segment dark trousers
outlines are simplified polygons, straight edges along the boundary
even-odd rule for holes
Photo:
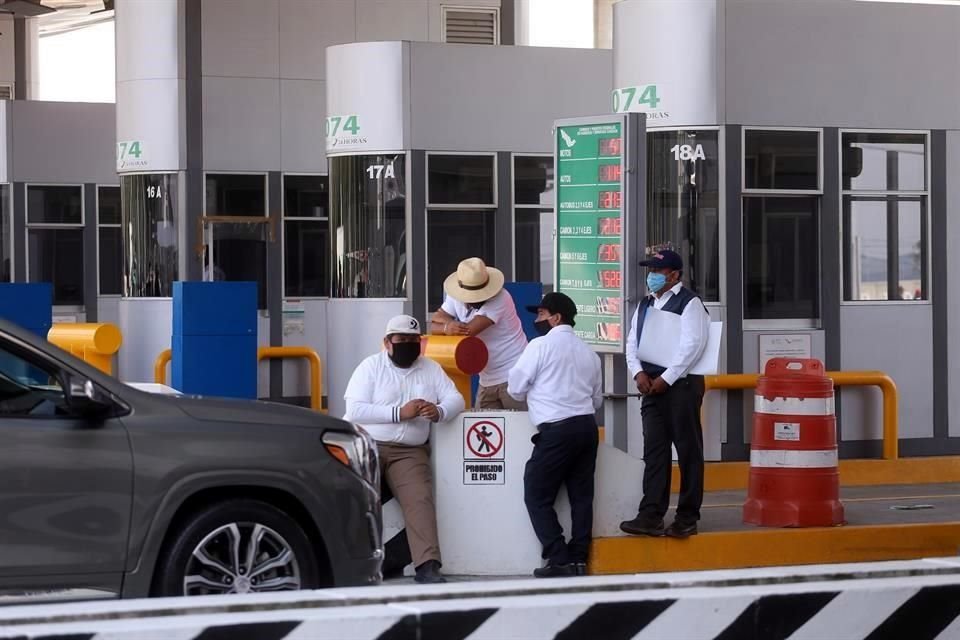
[[[586,562],[589,545],[592,538],[594,481],[598,443],[598,430],[594,415],[579,416],[562,421],[538,426],[538,433],[533,436],[534,450],[526,465],[524,477],[524,499],[535,532],[543,547],[542,556],[553,564],[565,564],[571,562]],[[570,542],[566,543],[554,506],[561,484],[566,484],[571,510],[572,527]]]
[[[696,522],[700,517],[700,508],[703,500],[704,466],[703,440],[700,417],[700,412],[704,391],[704,379],[700,376],[689,376],[678,380],[663,394],[643,397],[641,411],[644,441],[643,457],[645,465],[643,479],[643,498],[639,507],[640,515],[663,518],[669,506],[672,466],[671,444],[676,446],[681,477],[680,491],[676,517],[683,522]]]

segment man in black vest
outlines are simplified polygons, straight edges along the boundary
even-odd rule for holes
[[[676,252],[662,250],[639,264],[648,268],[647,287],[651,293],[640,304],[633,318],[627,344],[627,365],[643,398],[641,406],[644,442],[643,496],[636,518],[621,523],[620,529],[629,534],[684,538],[696,534],[703,494],[704,460],[700,413],[704,389],[704,377],[687,373],[702,354],[708,340],[710,323],[709,316],[699,296],[681,284],[683,260]],[[637,348],[649,308],[677,314],[681,317],[677,346],[671,361],[665,367],[642,361],[637,357]],[[672,465],[671,444],[677,448],[681,477],[680,493],[675,520],[665,529],[663,519],[669,506]]]

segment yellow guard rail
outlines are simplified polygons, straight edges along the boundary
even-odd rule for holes
[[[318,411],[322,411],[322,362],[316,351],[307,347],[283,346],[285,347],[259,347],[257,354],[258,362],[265,359],[290,358],[303,358],[307,360],[310,368],[310,388],[311,408]],[[154,374],[155,382],[159,384],[166,384],[166,368],[172,357],[172,352],[169,348],[160,353],[155,361]]]
[[[833,382],[835,386],[876,386],[881,390],[883,401],[883,458],[889,460],[898,459],[898,392],[894,381],[885,373],[878,371],[845,371],[825,373]],[[756,374],[722,374],[724,375],[705,376],[705,389],[732,390],[755,389],[760,375]]]

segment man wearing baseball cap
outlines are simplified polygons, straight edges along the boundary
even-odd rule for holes
[[[704,390],[704,377],[687,373],[703,352],[709,335],[710,320],[703,303],[695,293],[681,284],[683,260],[675,251],[665,249],[654,254],[639,264],[648,268],[646,282],[650,294],[644,298],[633,317],[627,343],[626,361],[630,373],[643,397],[641,406],[644,442],[643,496],[636,518],[621,523],[620,529],[629,534],[684,538],[696,534],[703,494],[704,460],[700,412]],[[637,349],[647,313],[651,308],[680,315],[680,329],[673,359],[664,366],[639,360]],[[665,529],[663,520],[669,506],[672,465],[671,444],[677,449],[681,478],[680,492],[674,521]]]
[[[537,315],[535,325],[541,336],[531,341],[509,374],[508,393],[518,400],[526,399],[530,418],[538,433],[533,436],[534,450],[526,465],[524,477],[524,500],[535,532],[542,545],[542,556],[546,561],[546,565],[533,571],[536,577],[559,577],[585,574],[587,555],[592,535],[595,466],[598,446],[598,431],[595,414],[602,404],[601,360],[573,331],[577,309],[573,300],[560,292],[547,293],[538,305],[526,308]],[[553,507],[562,484],[566,485],[571,507],[571,535],[568,544]]]
[[[344,396],[347,408],[344,419],[361,425],[377,442],[381,472],[402,510],[411,553],[416,570],[415,581],[423,583],[446,582],[439,571],[441,564],[434,500],[429,445],[430,425],[457,417],[464,409],[464,399],[439,364],[430,359],[420,358],[421,334],[419,322],[411,316],[399,315],[388,320],[383,341],[384,350],[363,360],[353,373]]]
[[[476,404],[478,409],[511,410],[526,410],[526,405],[511,398],[506,390],[508,373],[528,344],[511,295],[504,288],[504,275],[500,270],[487,266],[482,259],[474,257],[460,261],[456,272],[450,275],[444,282],[446,297],[441,308],[434,313],[431,321],[433,334],[476,336],[484,342],[489,353],[487,366],[480,373]]]

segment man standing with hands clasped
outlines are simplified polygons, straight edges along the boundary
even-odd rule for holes
[[[704,460],[700,412],[704,390],[704,376],[687,374],[705,350],[710,328],[709,316],[700,298],[681,284],[683,260],[676,252],[662,250],[639,264],[649,268],[646,281],[650,294],[644,298],[634,315],[627,343],[627,366],[643,398],[641,408],[644,448],[643,496],[636,518],[620,523],[621,530],[630,534],[684,538],[696,534],[703,494]],[[680,328],[672,361],[663,366],[639,360],[637,350],[647,313],[650,308],[680,315]],[[665,530],[663,520],[669,506],[672,466],[671,444],[677,449],[681,478],[680,494],[674,522]]]
[[[416,572],[415,581],[423,583],[441,583],[446,581],[440,573],[441,559],[438,537],[429,446],[430,425],[457,417],[464,409],[464,399],[438,363],[420,356],[421,334],[419,322],[411,316],[399,315],[389,321],[385,330],[384,351],[366,358],[354,371],[344,396],[347,408],[344,419],[360,424],[376,440],[381,472],[401,507]]]
[[[534,571],[535,577],[559,577],[585,574],[588,549],[592,537],[594,481],[598,443],[598,429],[594,415],[602,403],[601,367],[599,358],[573,331],[576,305],[567,295],[554,292],[546,294],[538,306],[526,307],[529,312],[537,314],[535,325],[541,336],[530,342],[509,374],[508,393],[518,401],[526,398],[531,422],[536,425],[537,434],[533,436],[534,449],[524,472],[524,500],[535,532],[542,545],[542,556],[548,563]],[[554,506],[559,489],[566,484],[571,509],[571,535],[569,545],[565,540]]]

